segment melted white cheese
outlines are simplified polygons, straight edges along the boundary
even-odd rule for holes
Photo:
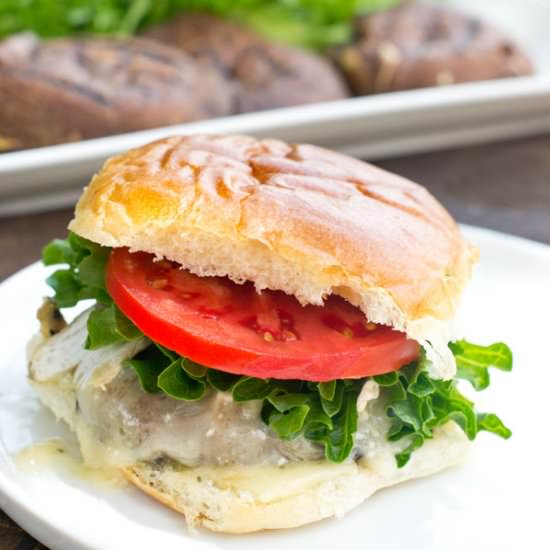
[[[60,416],[69,422],[77,434],[86,464],[93,466],[123,466],[139,462],[171,459],[187,466],[251,464],[258,465],[282,465],[288,462],[315,461],[323,458],[323,448],[302,438],[282,442],[260,419],[260,401],[237,403],[227,394],[213,391],[198,402],[179,401],[162,394],[150,394],[143,392],[132,369],[121,367],[124,359],[131,357],[148,344],[146,339],[89,351],[83,349],[87,314],[85,313],[68,327],[39,346],[31,356],[30,369],[32,380],[50,388],[50,397],[44,400],[53,410],[63,401],[64,412]],[[372,455],[379,447],[388,447],[385,437],[388,420],[372,398],[359,415],[359,430],[356,436],[356,455]]]

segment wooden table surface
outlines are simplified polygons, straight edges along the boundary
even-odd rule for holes
[[[448,209],[461,222],[482,226],[545,242],[550,244],[550,135],[540,137],[393,159],[377,163],[383,167],[412,179],[426,186]],[[41,247],[54,237],[64,237],[71,214],[70,210],[52,212],[22,216],[0,220],[0,280],[39,258]],[[44,548],[16,526],[0,510],[0,550],[30,550]]]

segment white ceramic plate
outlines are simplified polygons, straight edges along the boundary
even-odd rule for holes
[[[429,88],[229,117],[103,138],[0,155],[0,216],[20,212],[53,208],[73,204],[80,193],[79,189],[102,164],[106,158],[135,146],[172,134],[207,133],[245,133],[258,136],[278,137],[295,142],[310,142],[368,159],[538,133],[549,130],[550,126],[550,0],[444,0],[491,22],[504,30],[526,49],[535,63],[537,73],[530,77],[464,84],[440,88]]]
[[[13,458],[21,448],[65,432],[37,402],[25,382],[25,343],[38,326],[33,315],[46,288],[44,282],[45,269],[35,263],[0,285],[0,333],[3,341],[0,359],[0,506],[33,535],[53,549],[81,550],[86,549],[117,550],[125,549],[202,550],[267,550],[319,548],[436,550],[482,548],[486,549],[549,548],[547,519],[550,484],[547,461],[547,397],[550,384],[550,362],[546,348],[550,302],[550,247],[486,230],[465,227],[466,236],[481,248],[482,261],[465,298],[459,321],[469,339],[483,343],[503,340],[511,345],[516,359],[513,373],[494,372],[490,389],[478,396],[482,409],[497,411],[515,432],[509,442],[481,433],[467,463],[428,479],[412,481],[377,494],[344,518],[284,532],[268,532],[244,536],[214,535],[203,531],[191,536],[186,530],[182,517],[168,510],[132,488],[116,489],[98,486],[58,470],[39,468],[31,473],[20,469]]]

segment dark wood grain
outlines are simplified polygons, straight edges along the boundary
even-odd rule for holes
[[[536,138],[472,147],[387,160],[377,164],[410,178],[426,186],[450,211],[459,221],[494,229],[541,241],[550,244],[550,135]],[[64,237],[71,210],[21,216],[0,220],[0,280],[39,258],[41,247],[54,237]],[[37,550],[43,547],[16,526],[0,510],[0,550]]]

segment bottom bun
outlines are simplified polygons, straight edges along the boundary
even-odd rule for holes
[[[384,457],[367,463],[361,461],[338,465],[325,462],[295,463],[281,467],[271,466],[225,466],[188,468],[167,464],[162,465],[146,463],[132,465],[123,471],[127,479],[143,491],[162,503],[185,515],[189,528],[200,526],[214,531],[230,533],[244,533],[269,529],[279,529],[296,527],[334,516],[340,517],[363,502],[377,490],[411,479],[430,475],[461,461],[469,445],[462,431],[452,422],[438,430],[436,436],[413,454],[409,463],[403,469],[398,469]]]
[[[144,462],[137,462],[120,468],[129,481],[160,502],[185,515],[189,528],[201,526],[214,531],[233,533],[244,533],[267,529],[278,529],[296,527],[334,516],[340,517],[357,506],[378,490],[407,480],[433,474],[462,460],[470,444],[462,431],[455,423],[449,423],[435,430],[435,436],[413,453],[405,468],[397,468],[394,456],[395,448],[390,445],[381,445],[370,457],[335,465],[326,461],[308,462],[289,462],[282,466],[268,465],[247,466],[241,465],[187,467],[165,458]],[[98,442],[91,437],[92,432],[78,420],[76,412],[78,405],[74,391],[72,372],[67,372],[47,382],[30,381],[41,400],[60,419],[65,420],[77,435],[84,455],[90,457]],[[93,464],[88,461],[87,465],[100,467],[101,461]]]

